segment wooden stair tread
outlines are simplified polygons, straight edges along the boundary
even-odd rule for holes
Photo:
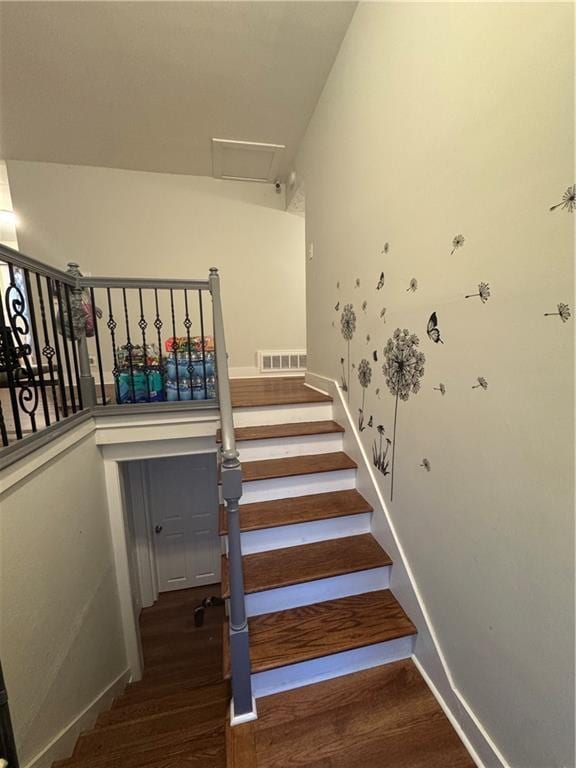
[[[236,441],[247,441],[277,438],[295,437],[337,433],[344,433],[344,428],[335,421],[328,420],[326,421],[296,422],[281,424],[266,425],[242,427],[235,429],[235,437]],[[218,428],[216,439],[217,444],[221,442],[221,430]]]
[[[243,556],[244,584],[246,593],[253,593],[340,575],[391,565],[392,561],[371,534],[359,535],[316,542],[303,545],[267,551]],[[222,597],[230,597],[228,558],[222,556]]]
[[[416,634],[417,630],[389,590],[379,590],[253,617],[249,619],[251,671],[255,673],[399,638]],[[228,628],[226,623],[223,634],[224,642],[224,675],[227,679],[230,675]]]
[[[308,495],[240,505],[240,523],[241,531],[256,530],[338,517],[372,512],[372,507],[355,489]],[[225,505],[220,505],[219,528],[220,535],[227,535],[227,519]]]
[[[279,478],[352,469],[357,469],[357,464],[343,452],[326,453],[243,462],[242,467],[242,478],[244,482]]]
[[[385,765],[389,768],[473,768],[474,763],[412,661],[408,659],[258,699],[258,719],[255,723],[255,747],[258,768],[272,768],[279,765],[298,765],[306,768],[368,766]]]
[[[332,398],[328,395],[305,385],[303,377],[261,377],[245,379],[234,379],[230,381],[232,408],[249,407],[264,407],[280,405],[332,402]]]

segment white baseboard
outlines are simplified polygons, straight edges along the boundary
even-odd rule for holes
[[[419,630],[413,655],[414,660],[434,695],[452,723],[476,764],[481,768],[511,768],[508,763],[456,685],[441,647],[429,614],[379,487],[370,461],[366,453],[343,393],[336,380],[307,371],[306,384],[333,397],[334,419],[345,427],[344,450],[358,463],[357,488],[374,507],[372,530],[373,534],[392,557],[394,564],[391,576],[391,589]]]
[[[62,730],[35,756],[22,767],[25,768],[49,768],[54,761],[64,759],[71,755],[79,735],[83,731],[89,730],[93,725],[98,715],[109,708],[114,698],[122,693],[130,678],[130,671],[127,669],[108,686],[81,712]]]

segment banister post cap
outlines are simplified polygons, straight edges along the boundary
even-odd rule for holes
[[[218,275],[218,268],[214,267],[211,267],[209,270],[210,274],[213,275]]]

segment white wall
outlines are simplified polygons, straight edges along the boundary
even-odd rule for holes
[[[566,209],[550,210],[574,181],[574,5],[555,3],[365,3],[358,8],[310,124],[297,160],[297,176],[306,189],[306,246],[313,245],[313,259],[307,264],[308,368],[313,372],[347,382],[353,414],[364,408],[363,442],[369,456],[379,444],[378,425],[395,445],[394,497],[391,502],[391,460],[378,480],[457,687],[510,765],[519,768],[574,766],[574,729],[573,318],[545,317],[564,301],[573,313],[574,215]],[[384,351],[396,328],[415,334],[426,359],[419,389],[397,403],[383,373]],[[341,333],[342,308],[352,303],[357,322],[349,345]],[[362,358],[371,364],[372,380],[363,390],[356,375]],[[427,337],[427,324],[435,311],[444,344]],[[484,304],[476,294],[480,281],[488,283],[492,294]],[[452,239],[461,232],[466,242],[453,252]],[[413,277],[419,282],[416,292],[407,290]],[[476,384],[479,376],[489,382],[486,390]],[[384,287],[376,288],[384,271]]]
[[[61,735],[63,740],[35,763],[35,768],[48,768],[53,759],[67,756],[77,735],[73,722],[126,671],[126,662],[110,536],[102,460],[95,442],[93,426],[89,423],[87,436],[14,485],[5,482],[12,472],[18,472],[18,465],[4,471],[1,478],[5,491],[0,497],[0,652],[8,690],[12,718],[22,767],[26,765]],[[36,463],[42,453],[55,449],[50,446],[35,453],[32,458]],[[87,727],[91,724],[81,721],[77,727]],[[72,433],[59,440],[70,441]],[[71,727],[71,733],[61,734]]]
[[[304,220],[284,210],[284,195],[276,193],[272,185],[217,180],[205,177],[161,174],[45,163],[8,161],[8,170],[13,201],[19,219],[18,234],[21,251],[62,268],[70,260],[79,262],[82,269],[95,275],[206,278],[211,265],[220,268],[228,350],[231,368],[254,368],[258,349],[305,349],[305,287]]]

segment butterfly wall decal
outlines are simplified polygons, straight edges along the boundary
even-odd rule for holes
[[[381,290],[384,286],[385,282],[385,275],[383,271],[382,271],[378,282],[377,285],[377,290]]]
[[[438,328],[438,324],[436,312],[433,312],[430,317],[428,322],[427,329],[427,335],[433,342],[438,343],[444,343],[440,335],[440,332]]]

